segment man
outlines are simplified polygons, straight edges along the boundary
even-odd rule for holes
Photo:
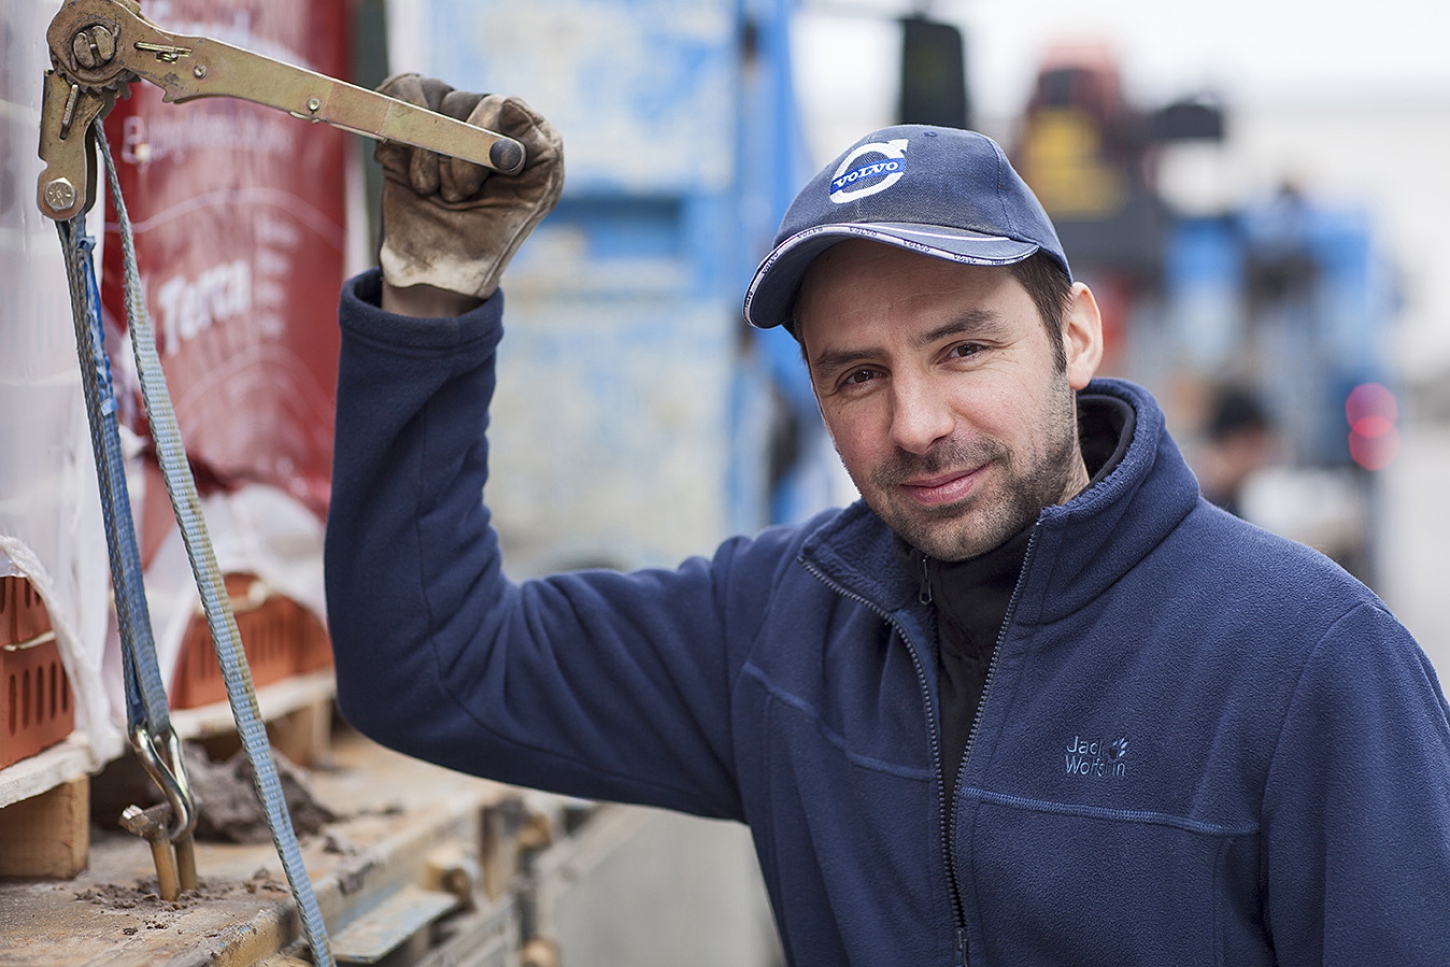
[[[1197,455],[1196,472],[1205,498],[1231,513],[1244,517],[1242,503],[1245,485],[1253,474],[1271,463],[1276,447],[1275,431],[1259,395],[1251,389],[1234,385],[1216,387],[1213,394],[1208,418],[1203,429],[1203,447]]]
[[[517,179],[438,174],[437,160],[387,148],[384,266],[345,289],[334,480],[326,563],[341,710],[358,728],[396,749],[457,769],[579,796],[649,804],[749,823],[791,964],[1244,965],[1450,964],[1450,732],[1445,701],[1425,656],[1374,595],[1319,555],[1244,524],[1202,500],[1151,396],[1133,384],[1091,380],[1101,355],[1101,324],[1090,290],[1075,282],[1048,218],[991,140],[949,128],[899,127],[866,136],[801,190],[745,299],[756,326],[787,325],[800,341],[824,420],[864,500],[796,527],[772,528],[666,571],[568,573],[518,585],[506,581],[485,503],[486,423],[503,299],[492,290],[518,239],[557,195],[558,135],[518,102],[480,102],[412,81],[412,97],[522,139],[533,160]]]

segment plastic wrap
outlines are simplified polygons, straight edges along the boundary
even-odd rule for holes
[[[206,98],[182,104],[163,103],[160,89],[138,83],[104,122],[134,231],[137,264],[173,406],[203,500],[207,524],[224,573],[252,572],[323,619],[320,533],[329,489],[338,338],[335,315],[347,248],[348,135],[336,128],[302,123],[288,114],[234,99]],[[347,76],[345,0],[260,0],[242,7],[225,0],[153,0],[142,5],[145,15],[164,29],[214,38],[272,58],[341,78]],[[185,629],[196,611],[198,596],[155,460],[147,454],[136,501],[146,585],[159,666],[168,682],[173,678]],[[102,290],[109,327],[125,329],[118,230],[112,217]],[[128,349],[114,354],[119,388],[136,383]],[[121,694],[115,638],[107,656],[107,684],[114,699]],[[148,431],[133,388],[126,420],[144,440]]]
[[[178,422],[201,489],[267,483],[324,514],[330,478],[333,399],[338,342],[335,315],[346,245],[347,134],[330,126],[303,124],[286,113],[230,98],[205,98],[181,104],[163,104],[160,88],[137,83],[104,122],[133,226],[138,267]],[[154,0],[143,5],[145,15],[164,29],[206,36],[336,77],[347,73],[344,0],[264,0],[241,7],[224,0]],[[101,292],[112,326],[124,329],[120,245],[108,246]],[[147,562],[167,533],[168,508],[152,494],[142,517],[143,557]],[[131,423],[144,436],[144,421],[132,412]],[[119,238],[113,219],[106,227],[109,241]],[[126,373],[130,359],[116,359],[117,367]]]
[[[64,262],[54,223],[42,217],[35,203],[35,188],[42,165],[36,153],[42,76],[49,63],[44,31],[60,4],[33,0],[14,0],[0,7],[0,576],[19,575],[29,579],[46,603],[76,700],[78,727],[85,731],[97,763],[119,737],[100,677],[110,594],[104,533],[75,345]],[[94,235],[102,227],[97,213],[88,225]]]

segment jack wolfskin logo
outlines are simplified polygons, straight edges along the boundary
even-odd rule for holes
[[[1064,755],[1065,773],[1070,776],[1095,777],[1126,777],[1126,759],[1129,743],[1127,736],[1120,736],[1109,742],[1099,739],[1088,739],[1076,734],[1066,748]]]

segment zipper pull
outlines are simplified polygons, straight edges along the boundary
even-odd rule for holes
[[[958,927],[956,930],[956,946],[954,963],[954,967],[966,967],[967,962],[967,937],[965,927]]]
[[[921,560],[922,573],[921,584],[918,594],[918,599],[921,604],[926,605],[930,605],[933,600],[930,584],[928,558],[924,553]]]

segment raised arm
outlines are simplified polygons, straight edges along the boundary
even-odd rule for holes
[[[495,350],[502,336],[503,295],[495,291],[502,267],[556,195],[557,170],[542,172],[556,138],[541,119],[519,105],[481,122],[524,143],[530,159],[517,181],[493,174],[461,200],[448,201],[447,184],[468,186],[463,175],[430,175],[426,160],[386,158],[384,270],[354,279],[344,290],[332,500],[327,529],[326,576],[341,712],[360,730],[395,749],[457,769],[581,796],[642,802],[711,815],[740,814],[730,742],[731,641],[750,641],[750,631],[732,626],[756,620],[759,609],[731,608],[734,544],[711,561],[693,560],[672,571],[572,573],[517,586],[506,579],[483,493],[488,471],[485,429],[495,381]],[[544,193],[522,196],[512,189],[533,184]],[[432,232],[440,255],[425,243]]]

